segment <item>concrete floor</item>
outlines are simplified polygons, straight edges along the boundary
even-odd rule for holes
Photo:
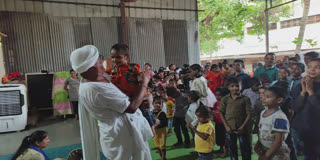
[[[77,144],[81,143],[79,121],[76,121],[71,118],[68,119],[64,120],[49,119],[41,122],[35,127],[30,128],[30,129],[19,132],[1,133],[0,134],[0,157],[4,155],[12,154],[17,150],[21,143],[24,137],[29,135],[33,132],[37,130],[44,130],[48,132],[51,141],[50,142],[47,148],[51,148],[70,145]]]

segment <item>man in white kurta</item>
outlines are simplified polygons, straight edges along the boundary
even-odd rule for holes
[[[148,123],[142,115],[141,111],[137,110],[135,114],[128,114],[124,113],[130,103],[128,97],[123,93],[115,86],[111,83],[95,82],[91,82],[89,83],[81,83],[79,90],[80,95],[81,107],[84,107],[90,114],[90,116],[94,117],[98,122],[100,137],[100,142],[102,150],[105,156],[109,159],[117,159],[121,160],[138,159],[145,160],[140,156],[143,156],[140,146],[135,146],[135,139],[140,137],[135,137],[133,129],[133,126],[141,129],[141,133],[144,133],[143,141],[146,141],[153,136],[149,130]]]
[[[87,81],[83,79],[80,85],[79,92],[79,109],[81,133],[81,137],[84,156],[86,160],[99,160],[99,150],[97,143],[97,136],[99,131],[100,137],[100,145],[103,153],[108,160],[151,160],[150,149],[149,151],[148,140],[153,137],[153,135],[147,121],[143,116],[140,110],[138,109],[133,113],[127,113],[125,112],[130,104],[129,98],[111,83],[106,80],[98,81]],[[97,64],[99,54],[97,50],[94,46],[85,46],[76,50],[71,55],[71,61],[73,69],[80,73],[87,72],[89,68],[90,68]],[[98,77],[103,75],[103,71],[97,71]]]

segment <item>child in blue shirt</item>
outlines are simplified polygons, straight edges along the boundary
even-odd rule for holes
[[[271,87],[266,89],[264,98],[262,101],[262,105],[269,107],[262,112],[260,117],[259,128],[259,139],[255,146],[255,150],[259,156],[259,160],[290,160],[290,150],[285,142],[289,132],[289,122],[285,114],[281,110],[279,106],[283,101],[285,97],[284,89],[277,87]]]

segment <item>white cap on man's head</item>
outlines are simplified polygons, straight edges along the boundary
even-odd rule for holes
[[[87,71],[90,68],[95,65],[98,60],[99,56],[99,52],[97,48],[95,46],[91,45],[87,45],[73,51],[71,54],[70,59],[73,70],[80,74]]]

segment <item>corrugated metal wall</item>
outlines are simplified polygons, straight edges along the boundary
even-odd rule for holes
[[[196,21],[187,21],[188,41],[188,50],[189,64],[200,64],[200,39],[198,22]]]
[[[118,34],[118,23],[119,23],[117,18],[91,18],[91,28],[93,40],[93,44],[97,47],[100,53],[101,54],[106,57],[110,57],[110,50],[111,46],[119,42]]]
[[[165,50],[165,57],[166,65],[175,64],[176,64],[178,68],[183,66],[183,64],[187,64],[189,63],[188,54],[188,42],[187,25],[186,21],[180,20],[164,20],[163,23],[164,46]]]
[[[76,48],[79,48],[85,45],[93,44],[92,36],[91,31],[90,19],[88,18],[73,18],[74,32],[75,40],[76,44]]]
[[[34,72],[38,72],[44,69],[51,72],[64,71],[71,69],[69,58],[70,53],[75,49],[84,45],[89,44],[96,45],[102,55],[106,57],[110,57],[109,52],[111,46],[121,40],[121,29],[120,18],[107,18],[61,17],[49,16],[42,14],[10,12],[0,12],[0,30],[8,35],[8,38],[3,39],[3,44],[5,63],[7,73],[18,71],[27,73]],[[144,69],[144,64],[148,62],[152,64],[154,69],[174,63],[181,68],[183,64],[190,63],[199,63],[200,55],[198,32],[197,34],[198,27],[197,22],[188,22],[184,20],[168,20],[156,19],[128,18],[128,33],[130,53],[132,54],[131,62],[140,64],[142,69]]]
[[[117,23],[117,18],[97,18],[99,19],[58,17],[46,16],[42,14],[9,12],[0,12],[0,30],[7,34],[7,38],[3,39],[3,45],[5,65],[7,73],[19,71],[27,73],[34,72],[39,72],[42,70],[48,70],[49,72],[66,71],[71,69],[69,58],[71,52],[77,48],[87,44],[92,44],[96,45],[100,52],[105,56],[109,57],[109,50],[112,45],[118,42]]]
[[[54,68],[54,63],[52,60],[52,54],[50,42],[50,34],[48,25],[46,17],[40,14],[22,13],[0,13],[0,29],[9,36],[3,40],[3,44],[5,63],[6,68],[7,72],[19,71],[26,72],[38,72],[42,69],[53,70]]]
[[[64,17],[49,17],[48,20],[49,21],[50,35],[51,46],[53,55],[52,60],[55,66],[54,71],[67,71],[71,69],[71,66],[69,60],[70,53],[76,48],[76,43],[74,33],[74,29],[73,22],[72,18]]]
[[[149,63],[153,65],[153,69],[157,69],[162,66],[165,66],[165,54],[164,45],[163,32],[162,23],[161,19],[138,19],[132,18],[128,20],[128,35],[131,57],[132,62],[140,64],[141,68],[144,69],[144,64]]]

